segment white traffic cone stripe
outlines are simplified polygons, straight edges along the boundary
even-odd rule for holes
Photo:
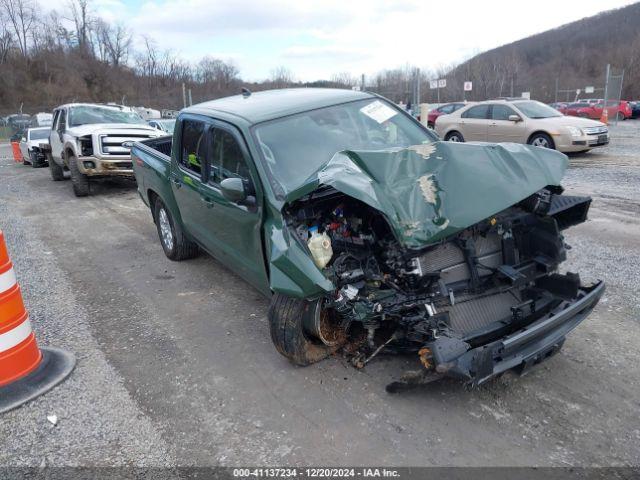
[[[0,335],[0,354],[5,351],[18,345],[28,338],[32,331],[30,320],[27,316],[24,321],[18,326],[7,332]]]
[[[9,270],[1,274],[0,275],[0,294],[1,294],[13,287],[17,282],[17,280],[13,268],[10,268]]]

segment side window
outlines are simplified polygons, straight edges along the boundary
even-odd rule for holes
[[[440,108],[440,112],[443,114],[449,114],[453,112],[454,110],[454,105],[447,105]]]
[[[509,115],[514,115],[517,113],[509,107],[502,105],[493,105],[492,112],[492,119],[497,120],[509,120]]]
[[[488,119],[489,105],[479,105],[472,107],[466,111],[461,114],[462,118],[481,119]]]
[[[201,176],[202,170],[202,166],[205,156],[206,147],[205,134],[205,126],[204,122],[186,119],[182,123],[181,151],[180,164],[184,168]]]
[[[222,129],[213,129],[213,146],[212,153],[209,157],[209,183],[216,185],[226,178],[240,178],[248,181],[250,178],[248,167],[240,146],[232,134]]]
[[[59,122],[58,120],[57,130],[60,132],[64,132],[66,129],[66,110],[62,109],[61,111],[60,109]]]
[[[60,113],[60,110],[56,110],[54,113],[54,116],[52,122],[52,129],[57,129],[57,125]]]

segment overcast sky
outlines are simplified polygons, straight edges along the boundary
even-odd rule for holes
[[[152,0],[144,1],[122,0],[91,0],[95,12],[109,21],[119,21],[128,25],[139,39],[143,34],[154,38],[161,48],[170,48],[193,62],[206,55],[233,60],[239,68],[241,76],[249,81],[265,79],[276,66],[287,66],[298,80],[328,79],[333,73],[348,72],[356,76],[407,64],[431,69],[468,58],[474,54],[612,8],[620,7],[635,2],[627,0],[491,0],[480,1],[466,0],[447,1],[407,0],[324,0],[316,1],[292,0]],[[47,6],[65,5],[65,0],[48,0]]]

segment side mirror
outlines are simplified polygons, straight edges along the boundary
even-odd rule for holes
[[[522,119],[519,115],[513,114],[511,115],[509,115],[508,120],[514,122],[518,122],[522,120]]]
[[[228,200],[235,203],[239,203],[243,201],[247,198],[247,193],[244,186],[243,180],[239,178],[228,178],[223,180],[220,184],[221,189],[223,197]]]

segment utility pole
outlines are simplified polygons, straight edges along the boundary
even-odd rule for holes
[[[186,89],[184,81],[182,84],[182,90],[183,104],[183,108],[186,108]]]
[[[554,102],[557,103],[558,101],[558,92],[559,84],[559,80],[556,76],[555,83],[555,89]]]
[[[415,109],[420,107],[415,107],[415,104],[419,106],[421,101],[420,83],[420,69],[416,68],[415,76],[416,88],[415,86],[416,97],[414,100],[414,111]]]
[[[189,105],[190,107],[193,103],[192,102],[192,93],[191,89],[188,89],[188,93]]]
[[[606,69],[605,83],[604,92],[604,106],[606,109],[608,98],[608,88],[609,84],[610,68],[610,64],[607,64]]]
[[[363,74],[361,74],[361,91],[365,91],[365,75]]]

